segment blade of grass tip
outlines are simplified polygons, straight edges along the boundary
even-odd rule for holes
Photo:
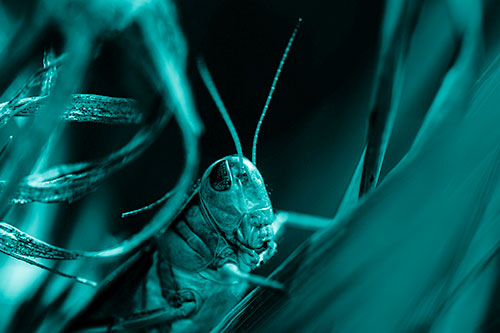
[[[31,93],[31,89],[38,87],[43,85],[49,72],[56,71],[58,67],[62,66],[64,62],[65,56],[64,54],[53,60],[50,64],[48,64],[31,75],[21,87],[14,95],[5,106],[2,103],[2,108],[10,108],[23,103],[20,103],[21,99]]]
[[[51,65],[55,59],[55,55],[52,49],[49,53],[45,52],[43,60],[43,69],[46,70],[42,77],[42,81],[41,85],[40,92],[42,96],[49,95],[56,78],[57,71],[56,69],[56,65]],[[57,126],[54,130],[50,135],[47,143],[43,149],[38,160],[34,168],[30,174],[37,173],[45,168],[52,153],[54,149],[56,144],[56,140],[59,136],[61,132],[61,126]]]
[[[416,20],[420,11],[420,6],[413,1],[408,0],[404,2],[398,1],[389,1],[385,9],[381,41],[381,47],[376,72],[373,102],[370,115],[366,149],[359,194],[360,197],[372,189],[377,185],[397,112],[404,76],[404,63],[410,38],[414,28]]]
[[[74,260],[81,256],[78,252],[68,250],[48,244],[33,237],[25,233],[6,223],[2,222],[0,225],[0,251],[16,259],[46,270],[61,276],[72,279],[80,283],[94,287],[98,286],[96,282],[81,277],[68,274],[42,264],[34,260],[35,258],[42,259],[65,260]]]
[[[0,127],[6,124],[8,120],[24,107],[26,103],[31,101],[31,99],[22,99],[28,95],[31,89],[38,86],[42,84],[44,79],[47,72],[52,70],[56,66],[61,66],[65,57],[66,56],[62,55],[58,59],[54,60],[51,64],[33,74],[27,81],[16,93],[8,102],[0,104]]]
[[[0,67],[0,73],[3,73],[0,77],[0,92],[3,92],[15,78],[18,74],[36,54],[44,39],[44,35],[47,33],[46,28],[47,19],[44,16],[37,19],[25,17],[21,26],[17,29],[15,33],[11,35],[5,47],[0,50],[0,59],[2,59],[2,64]]]
[[[49,95],[57,74],[56,64],[52,64],[55,62],[55,55],[52,50],[44,53],[43,64],[43,68],[45,71],[41,79],[42,80],[40,89],[41,95]],[[36,173],[45,168],[47,163],[56,144],[56,139],[60,134],[61,130],[61,126],[57,126],[54,130],[50,135],[47,143],[42,152],[31,173]]]
[[[351,179],[348,185],[345,193],[336,213],[336,218],[337,218],[345,214],[356,206],[359,200],[360,187],[364,162],[366,153],[366,145],[362,153]]]
[[[43,65],[44,68],[49,68],[45,73],[43,81],[41,86],[40,93],[42,96],[49,95],[52,86],[56,79],[57,75],[57,70],[55,66],[50,66],[55,60],[55,54],[52,49],[48,52],[44,52]]]
[[[0,159],[1,159],[3,155],[12,141],[13,140],[13,136],[12,135],[10,136],[9,137],[7,141],[4,145],[0,151]]]
[[[41,268],[50,272],[61,276],[67,278],[71,279],[77,282],[94,288],[98,286],[98,283],[94,281],[81,277],[68,274],[52,268],[42,264],[34,260],[18,255],[10,253],[4,253],[16,259],[37,267]]]
[[[68,260],[76,259],[78,256],[76,252],[53,246],[37,239],[25,233],[6,223],[2,222],[0,225],[0,251],[14,258],[64,277],[72,279],[80,283],[95,287],[97,283],[93,281],[77,276],[70,275],[62,272],[54,268],[49,267],[32,259],[36,258],[43,259]]]
[[[39,240],[31,236],[4,222],[0,222],[0,250],[7,254],[20,255],[25,257],[60,260],[72,260],[78,258],[78,253],[54,246]]]
[[[73,91],[76,90],[82,81],[85,70],[90,59],[90,55],[92,43],[90,36],[82,32],[77,38],[69,38],[67,43],[68,55],[68,60],[64,68],[61,70],[60,77],[46,105],[47,111],[32,123],[30,128],[14,134],[19,140],[14,141],[12,147],[12,153],[9,159],[5,164],[11,167],[6,168],[4,175],[7,181],[4,191],[0,193],[0,218],[3,218],[7,213],[10,206],[10,202],[15,193],[22,178],[26,176],[31,171],[51,133],[59,121],[61,115],[66,108],[68,99]]]

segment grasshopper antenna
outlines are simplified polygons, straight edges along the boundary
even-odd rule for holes
[[[150,204],[140,208],[122,213],[121,218],[125,218],[131,216],[136,215],[143,212],[144,211],[150,210],[168,200],[176,193],[178,187],[174,187],[174,188],[165,194],[159,199]],[[185,202],[189,201],[190,198],[196,190],[199,185],[199,181],[194,184],[190,195],[186,197]]]
[[[278,80],[287,57],[302,21],[299,17],[298,21],[290,38],[283,54],[277,70],[273,79],[271,87],[268,95],[262,112],[258,122],[254,136],[252,150],[252,163],[256,166],[256,153],[258,136],[263,120],[265,116],[271,100]]]
[[[241,144],[235,128],[216,88],[209,71],[205,63],[202,59],[198,59],[197,64],[200,75],[207,89],[212,97],[228,128],[235,144],[236,148],[240,161],[240,166],[243,167],[243,154]]]
[[[153,209],[153,208],[169,199],[174,194],[176,189],[170,191],[163,195],[163,197],[148,205],[134,210],[122,213],[121,217],[123,218],[131,216],[136,215],[144,211]]]

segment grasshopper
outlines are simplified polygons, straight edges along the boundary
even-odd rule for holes
[[[132,330],[158,327],[171,331],[203,331],[215,326],[222,316],[243,297],[248,288],[248,283],[281,290],[282,284],[250,273],[271,258],[277,251],[275,236],[278,226],[264,180],[256,165],[256,149],[258,134],[284,63],[300,25],[300,19],[287,45],[272,83],[271,89],[260,117],[253,140],[252,161],[243,156],[240,140],[232,122],[204,63],[199,60],[198,67],[202,79],[213,98],[231,134],[236,147],[237,154],[224,157],[216,161],[207,168],[192,194],[185,202],[171,226],[152,240],[150,244],[126,263],[101,286],[100,296],[93,300],[81,314],[68,326],[68,330],[81,329],[84,320],[83,327],[106,330]],[[112,294],[117,298],[110,314],[102,305],[104,295]],[[117,296],[113,290],[127,289],[129,285],[131,290],[126,298]],[[169,193],[163,198],[149,206],[124,214],[129,215],[151,208],[168,197]],[[89,317],[95,317],[96,310],[101,313],[100,319],[88,322]]]

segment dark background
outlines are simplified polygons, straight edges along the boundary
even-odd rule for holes
[[[346,1],[332,3],[321,1],[291,4],[285,1],[269,3],[262,1],[244,3],[228,1],[205,2],[183,1],[178,3],[180,18],[189,46],[189,71],[196,101],[205,129],[201,142],[202,157],[200,171],[219,158],[235,152],[234,144],[224,123],[201,81],[194,64],[197,57],[204,57],[238,132],[246,156],[250,157],[254,131],[282,54],[298,18],[302,17],[303,23],[287,60],[259,137],[258,152],[258,165],[268,185],[275,207],[332,217],[341,198],[361,152],[367,123],[368,105],[376,53],[382,6],[381,2]],[[137,186],[136,191],[144,191],[143,197],[155,198],[152,192],[163,182],[158,176],[164,173],[167,179],[178,172],[182,158],[173,146],[180,146],[179,138],[167,135],[157,147],[157,153],[147,154],[142,161],[154,156],[143,170],[153,167]],[[169,187],[165,184],[158,194]]]
[[[290,52],[262,127],[258,143],[257,164],[267,184],[275,210],[295,211],[333,218],[362,151],[365,141],[384,4],[380,1],[311,1],[305,2],[267,1],[240,2],[228,1],[202,2],[189,0],[177,2],[179,19],[188,44],[188,74],[193,88],[196,105],[204,126],[199,174],[215,160],[236,152],[228,130],[200,78],[195,65],[198,58],[204,58],[238,132],[245,156],[250,157],[254,131],[284,49],[299,17],[304,19]],[[60,205],[49,241],[62,245],[72,244],[72,248],[94,249],[114,244],[147,224],[156,211],[147,212],[122,220],[119,214],[152,203],[173,187],[183,166],[183,153],[181,137],[175,122],[171,121],[163,135],[141,157],[109,178],[97,191],[74,203]],[[448,18],[444,4],[429,2],[423,9],[423,16],[430,17],[419,24],[410,51],[408,77],[403,93],[402,110],[398,116],[384,166],[383,175],[395,165],[407,150],[454,54],[453,34],[447,23]],[[142,64],[147,61],[137,50],[142,46],[133,25],[124,32],[104,38],[86,77],[83,92],[151,101],[154,89]],[[139,127],[86,124],[69,124],[57,149],[64,152],[53,158],[53,163],[73,162],[102,157],[125,144]],[[270,270],[296,247],[309,233],[292,230],[280,243],[280,254],[266,270]],[[84,240],[76,238],[70,242],[62,230],[71,228],[83,219],[96,228],[94,233],[107,235]],[[56,38],[50,38],[46,47],[54,46]],[[440,46],[433,52],[427,52],[433,44]],[[432,20],[440,22],[437,32]]]
[[[204,125],[204,132],[201,138],[201,157],[199,174],[215,160],[236,152],[228,130],[200,78],[195,63],[199,57],[204,58],[237,130],[246,156],[250,158],[254,132],[282,54],[299,17],[304,19],[284,67],[260,133],[257,150],[257,164],[268,186],[275,209],[297,211],[333,218],[361,153],[366,133],[370,98],[383,6],[381,1],[352,1],[295,3],[258,1],[245,3],[229,1],[206,2],[180,1],[178,5],[179,19],[187,40],[189,52],[188,71],[193,88],[196,105]],[[105,221],[110,222],[117,237],[122,237],[148,222],[155,212],[148,212],[122,220],[119,213],[146,205],[160,197],[174,185],[183,165],[182,141],[175,122],[171,121],[163,136],[138,159],[114,175],[93,194],[64,208],[68,215],[63,219],[72,220],[90,205],[100,210]],[[130,49],[137,45],[120,35],[106,39],[85,80],[84,92],[127,97],[150,93],[151,87]],[[73,162],[104,156],[125,143],[138,128],[131,126],[113,126],[89,124],[70,124],[65,131],[66,153],[57,162]]]

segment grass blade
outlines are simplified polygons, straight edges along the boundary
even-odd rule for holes
[[[380,54],[376,72],[374,95],[370,116],[367,142],[359,193],[360,197],[375,187],[378,183],[383,162],[394,123],[396,117],[404,74],[404,62],[408,48],[410,38],[414,29],[421,5],[414,1],[408,0],[403,2],[399,1],[388,1],[385,10],[384,25],[382,31]]]
[[[142,120],[142,116],[137,107],[136,103],[133,99],[112,97],[89,94],[72,94],[70,102],[66,110],[61,117],[63,121],[74,122],[91,122],[105,124],[139,124]],[[37,96],[35,97],[30,97],[19,100],[16,105],[9,107],[8,103],[0,104],[0,109],[2,113],[0,117],[8,115],[13,116],[32,116],[37,114],[42,111],[49,96]]]
[[[100,160],[55,166],[43,172],[34,174],[24,179],[20,185],[17,193],[11,201],[16,204],[24,204],[35,201],[48,203],[61,202],[72,202],[79,199],[93,190],[106,178],[113,173],[125,166],[143,153],[156,139],[165,127],[170,117],[170,113],[163,113],[157,121],[141,130],[132,138],[130,142],[119,150]]]

